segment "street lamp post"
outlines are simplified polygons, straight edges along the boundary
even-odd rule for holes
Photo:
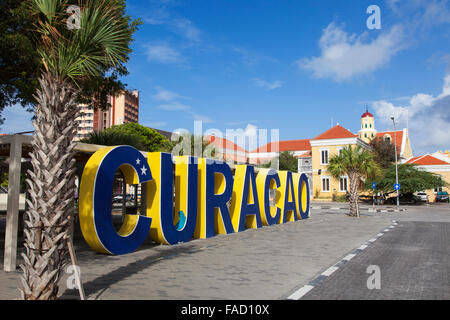
[[[393,121],[394,127],[394,142],[395,156],[395,160],[396,178],[396,183],[398,186],[398,174],[397,157],[397,151],[396,134],[396,126],[395,119],[392,115],[391,120]],[[396,198],[397,207],[399,207],[399,189],[397,189],[397,200]]]

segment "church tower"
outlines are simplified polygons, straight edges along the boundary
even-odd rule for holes
[[[370,144],[370,141],[376,137],[377,131],[375,130],[374,121],[374,117],[366,108],[366,112],[361,116],[361,128],[358,133],[359,138],[365,142]]]

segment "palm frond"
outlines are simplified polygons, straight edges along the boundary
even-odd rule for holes
[[[68,29],[66,23],[69,15],[66,11],[71,2],[60,0],[33,0],[33,9],[37,17],[36,29],[41,38],[42,45],[38,48],[38,52],[49,71],[60,79],[70,78],[75,84],[80,78],[93,77],[98,77],[109,69],[120,69],[127,60],[131,51],[129,47],[135,27],[129,25],[129,20],[124,16],[118,0],[101,0],[95,1],[91,0],[77,1],[80,8],[80,29]]]

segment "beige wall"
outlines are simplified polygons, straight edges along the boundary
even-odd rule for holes
[[[125,95],[123,94],[115,97],[114,106],[113,111],[114,109],[114,113],[113,117],[114,121],[113,125],[119,125],[124,123],[125,121],[124,117],[125,113],[124,114],[125,108]]]

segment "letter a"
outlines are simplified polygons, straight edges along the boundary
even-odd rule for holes
[[[379,266],[375,265],[371,265],[367,267],[366,272],[367,273],[372,273],[372,275],[368,277],[366,284],[367,284],[367,288],[370,290],[375,289],[381,289],[381,274]]]
[[[366,22],[367,28],[371,30],[376,29],[381,29],[381,14],[380,7],[376,5],[370,5],[367,9],[367,14],[369,14],[374,13],[370,16],[369,16]]]

